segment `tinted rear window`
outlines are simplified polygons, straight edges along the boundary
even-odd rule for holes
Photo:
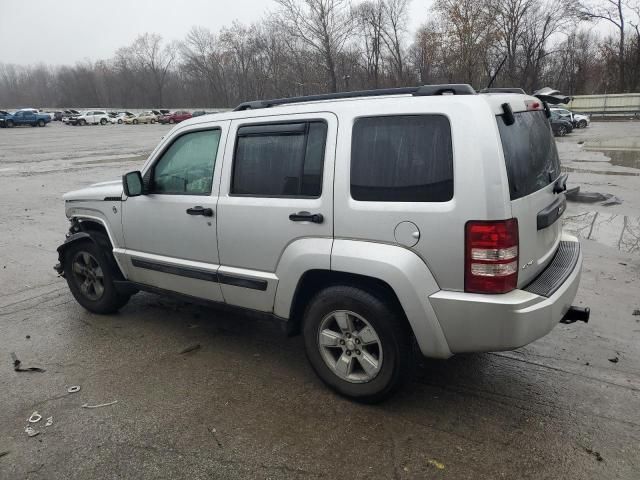
[[[515,123],[511,125],[505,125],[503,116],[499,116],[497,120],[505,158],[509,183],[511,200],[513,200],[526,196],[543,188],[556,180],[560,173],[560,164],[555,142],[548,120],[543,111],[514,113]]]
[[[448,119],[441,115],[408,115],[359,118],[354,124],[352,136],[351,169],[351,194],[353,199],[363,201],[410,202],[444,202],[453,198],[453,158],[450,125]]]

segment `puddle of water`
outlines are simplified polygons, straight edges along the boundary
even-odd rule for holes
[[[587,173],[608,175],[629,176],[640,176],[640,171],[639,173],[631,172],[619,172],[604,170],[596,170],[588,169],[576,168],[565,166],[561,166],[562,173],[563,172]],[[608,161],[604,163],[609,163]]]
[[[629,149],[617,148],[607,149],[585,148],[586,151],[595,151],[600,152],[610,159],[610,163],[613,165],[626,167],[640,169],[640,149]]]
[[[634,217],[625,215],[604,213],[600,212],[591,211],[570,215],[566,215],[562,218],[565,229],[580,238],[596,241],[624,252],[631,253],[640,254],[640,217]]]

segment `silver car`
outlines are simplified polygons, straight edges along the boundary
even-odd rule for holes
[[[96,184],[63,196],[71,229],[59,252],[58,268],[78,302],[93,313],[109,313],[118,310],[139,290],[179,295],[256,310],[284,323],[290,334],[302,333],[309,361],[321,379],[339,393],[364,402],[377,402],[397,390],[408,377],[417,348],[426,357],[445,359],[456,353],[515,349],[542,337],[561,321],[588,320],[589,310],[572,307],[580,279],[582,256],[578,240],[562,231],[560,218],[565,208],[565,184],[544,104],[537,98],[514,93],[476,94],[468,85],[443,85],[250,102],[230,111],[183,121],[167,134],[139,171],[129,172],[120,180]]]

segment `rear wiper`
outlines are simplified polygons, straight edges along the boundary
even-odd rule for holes
[[[554,184],[553,191],[554,193],[558,194],[563,192],[567,190],[566,184],[568,177],[568,173],[563,173],[565,174],[560,175]]]

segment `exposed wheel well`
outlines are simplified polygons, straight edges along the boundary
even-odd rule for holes
[[[388,283],[376,278],[357,274],[324,270],[310,270],[303,275],[298,283],[291,307],[287,331],[288,335],[296,335],[300,333],[301,323],[306,307],[315,294],[327,287],[335,285],[347,285],[359,288],[386,300],[404,317],[404,311],[393,289]]]
[[[111,242],[107,231],[104,225],[97,221],[89,219],[80,221],[80,219],[74,219],[71,229],[71,232],[84,232],[90,234],[97,245],[103,249],[114,269],[114,271],[118,273],[118,279],[123,279],[125,278],[113,255],[113,246]]]

